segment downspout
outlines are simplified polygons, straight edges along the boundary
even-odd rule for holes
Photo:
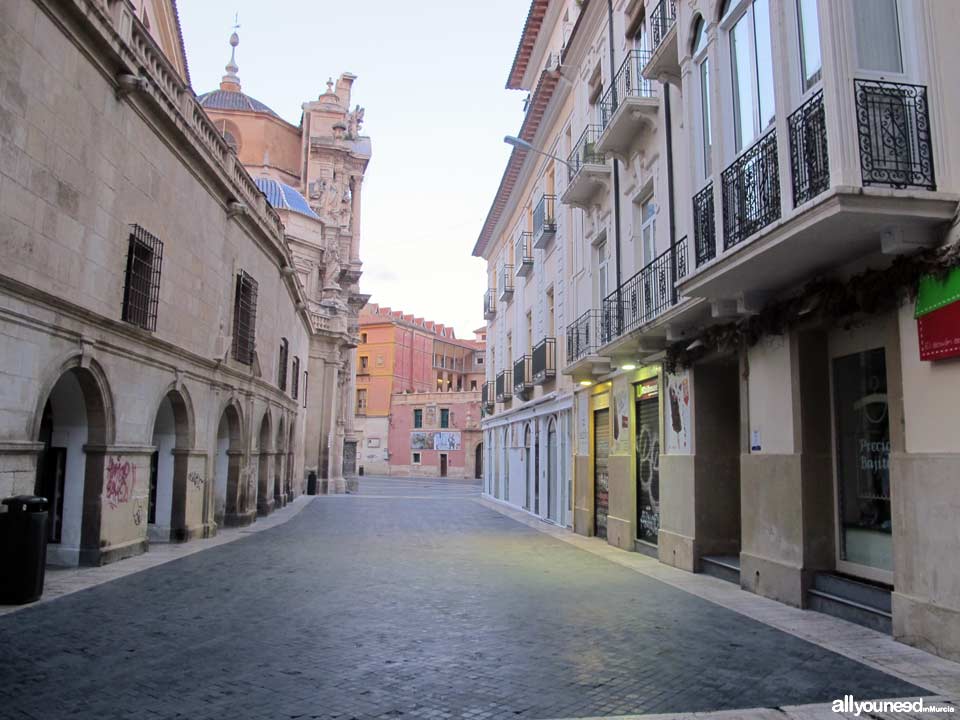
[[[671,262],[671,304],[675,305],[678,299],[676,285],[677,279],[677,259],[675,217],[674,176],[672,145],[672,129],[670,95],[669,82],[663,81],[662,86],[666,132],[665,136],[667,157],[667,186],[670,252]]]
[[[619,164],[617,159],[613,158],[614,225],[615,251],[615,266],[617,317],[617,336],[621,335],[623,328],[623,312],[621,278],[621,234]],[[616,68],[614,54],[613,0],[607,0],[608,14],[609,54],[612,109],[616,108],[618,104],[617,91],[615,81]]]

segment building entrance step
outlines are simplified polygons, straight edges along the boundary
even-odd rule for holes
[[[813,585],[808,591],[808,609],[835,616],[887,634],[892,633],[892,621],[891,588],[885,585],[872,583],[831,573],[817,573]]]
[[[739,585],[740,583],[740,560],[739,555],[713,555],[713,556],[701,556],[701,573],[709,575]]]

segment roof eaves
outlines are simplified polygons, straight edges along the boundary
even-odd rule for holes
[[[532,51],[536,43],[550,0],[532,0],[521,36],[509,74],[506,85],[506,89],[522,89],[522,83]]]

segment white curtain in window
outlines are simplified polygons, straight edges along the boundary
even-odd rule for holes
[[[897,0],[854,0],[854,14],[859,65],[860,69],[891,72],[903,72]]]

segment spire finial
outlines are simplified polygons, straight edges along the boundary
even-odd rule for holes
[[[236,49],[239,44],[239,37],[237,31],[240,27],[238,13],[236,13],[233,27],[233,31],[229,39],[229,43],[231,47],[231,56],[225,68],[227,74],[222,78],[221,89],[225,90],[240,91],[240,81],[237,74],[239,69],[235,56]]]
[[[332,79],[332,77],[329,77],[327,83],[326,82],[327,88],[327,94],[331,94],[333,93],[333,89],[334,83]]]

